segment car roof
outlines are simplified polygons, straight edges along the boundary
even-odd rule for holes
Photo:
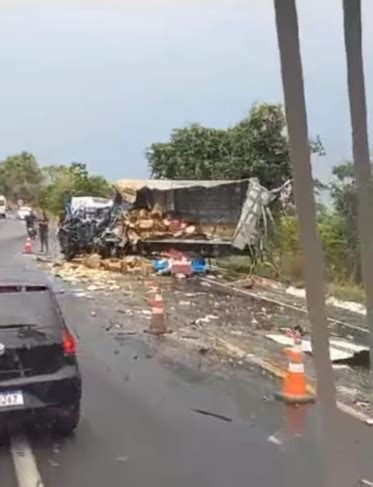
[[[0,284],[0,326],[5,325],[17,324],[26,325],[38,325],[46,328],[61,327],[61,316],[59,312],[57,303],[54,299],[49,287],[44,284],[39,285],[31,284],[8,284]]]

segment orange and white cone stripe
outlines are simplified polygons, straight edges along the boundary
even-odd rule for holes
[[[303,357],[302,345],[300,337],[295,337],[295,341],[294,346],[290,349],[285,349],[285,353],[287,354],[289,362],[288,363],[288,369],[284,378],[282,391],[276,393],[276,397],[290,404],[295,404],[313,402],[314,398],[312,395],[308,394],[307,389]]]

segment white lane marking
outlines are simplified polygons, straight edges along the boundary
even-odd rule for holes
[[[44,487],[44,484],[39,473],[31,447],[25,436],[21,434],[11,434],[11,451],[19,487]]]

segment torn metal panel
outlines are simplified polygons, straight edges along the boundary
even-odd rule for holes
[[[271,200],[271,192],[260,185],[256,179],[250,180],[245,199],[238,224],[232,240],[232,245],[240,249],[244,249],[248,245],[254,244],[258,235],[257,225],[262,215],[263,209]]]

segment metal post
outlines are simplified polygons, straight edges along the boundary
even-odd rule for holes
[[[369,155],[369,147],[367,125],[367,117],[364,76],[362,45],[361,0],[344,0],[344,29],[347,66],[347,75],[352,133],[352,143],[355,173],[358,193],[358,226],[361,243],[361,261],[363,281],[366,293],[367,323],[370,333],[370,354],[371,372],[373,367],[373,243],[373,200],[371,167]]]

